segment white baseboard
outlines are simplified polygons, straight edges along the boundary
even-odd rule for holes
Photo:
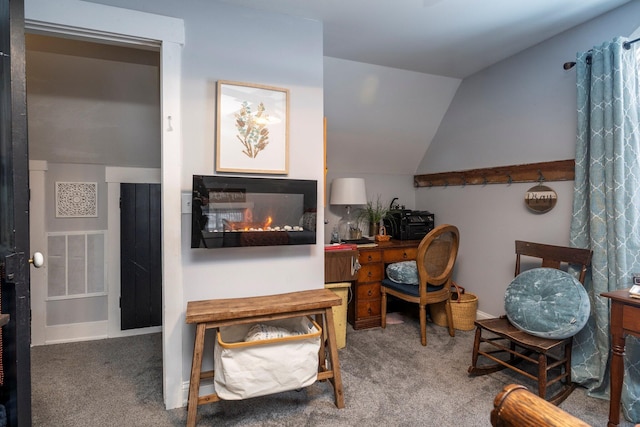
[[[140,335],[155,333],[162,332],[162,326],[156,326],[154,327],[139,328],[133,329],[116,331],[109,334],[109,338],[115,338]]]
[[[478,310],[476,313],[476,319],[478,320],[482,320],[484,319],[495,318],[499,316],[492,315]]]
[[[45,327],[45,345],[96,340],[110,338],[116,338],[162,332],[162,326],[135,329],[119,331],[111,334],[108,333],[108,321],[101,321],[97,322],[90,322],[52,326]]]
[[[215,393],[214,385],[213,383],[213,379],[205,379],[201,380],[200,387],[200,396],[204,396]],[[182,384],[182,406],[186,407],[188,403],[188,399],[189,387],[190,382],[185,380]]]
[[[108,337],[107,330],[107,321],[100,321],[96,322],[88,322],[73,324],[69,324],[45,327],[45,345],[71,342],[86,341],[104,339]]]

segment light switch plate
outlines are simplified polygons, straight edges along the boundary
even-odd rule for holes
[[[181,212],[184,214],[188,214],[192,213],[192,193],[182,193],[181,196],[181,206],[182,204]]]

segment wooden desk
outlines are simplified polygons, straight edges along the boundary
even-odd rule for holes
[[[377,242],[378,246],[374,247],[358,248],[359,254],[358,260],[361,265],[354,287],[354,294],[348,308],[348,320],[355,329],[361,329],[381,326],[381,281],[384,277],[386,265],[390,263],[409,260],[415,260],[420,240],[392,240],[385,242]]]
[[[186,323],[196,324],[196,329],[188,401],[187,427],[192,427],[196,425],[197,406],[221,400],[215,393],[200,397],[200,380],[206,378],[213,378],[214,371],[201,372],[206,329],[217,328],[224,326],[311,315],[315,315],[317,322],[325,328],[328,351],[329,366],[325,354],[325,341],[320,339],[318,380],[330,379],[334,389],[335,404],[339,408],[344,408],[344,399],[332,311],[330,307],[341,304],[341,298],[329,289],[318,289],[268,296],[243,298],[191,301],[187,304]]]
[[[608,427],[618,426],[619,422],[620,414],[621,392],[623,383],[624,367],[623,358],[625,351],[625,339],[626,335],[630,334],[640,338],[640,300],[629,297],[628,289],[624,289],[600,294],[603,296],[611,299],[610,329],[612,337],[612,355],[610,373],[611,390]]]

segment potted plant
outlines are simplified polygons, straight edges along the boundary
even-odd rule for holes
[[[369,235],[374,236],[379,234],[380,229],[379,229],[381,221],[386,217],[390,209],[381,202],[379,194],[375,201],[368,201],[366,207],[360,209],[358,215],[358,220],[362,222],[367,222],[369,225]]]

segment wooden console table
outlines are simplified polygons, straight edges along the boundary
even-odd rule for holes
[[[612,337],[612,355],[610,373],[611,390],[608,427],[618,426],[620,417],[621,392],[623,383],[624,367],[623,357],[625,352],[625,339],[626,335],[630,334],[640,338],[640,300],[629,297],[628,289],[603,293],[600,295],[611,299],[610,329]]]
[[[257,297],[190,301],[187,306],[186,323],[196,325],[196,330],[188,399],[187,427],[192,427],[196,425],[197,406],[221,400],[215,393],[200,397],[200,380],[206,378],[213,378],[214,371],[201,372],[204,347],[205,331],[208,329],[237,324],[256,323],[262,321],[296,317],[310,315],[315,315],[317,322],[325,328],[329,363],[325,354],[325,340],[320,339],[318,380],[330,380],[334,390],[335,403],[338,408],[344,408],[344,399],[332,311],[332,306],[341,305],[342,299],[329,289],[319,289]]]
[[[354,329],[361,329],[381,326],[381,281],[385,275],[386,264],[402,261],[415,260],[420,240],[392,240],[385,242],[378,242],[377,247],[364,247],[358,248],[359,254],[358,260],[361,265],[354,287],[354,294],[348,308],[348,320],[352,325]]]

